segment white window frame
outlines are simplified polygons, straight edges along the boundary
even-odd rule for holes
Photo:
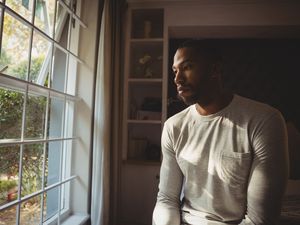
[[[59,211],[57,215],[42,224],[59,224],[67,218],[71,212],[70,211],[69,203],[70,191],[70,182],[75,179],[76,179],[77,175],[71,175],[72,162],[71,164],[72,143],[78,138],[72,136],[75,109],[75,105],[80,99],[75,95],[76,85],[77,62],[83,63],[81,59],[76,55],[79,41],[79,27],[87,27],[77,15],[78,11],[80,12],[80,4],[77,8],[77,12],[74,12],[63,0],[56,0],[63,8],[63,18],[59,22],[56,29],[57,33],[53,39],[31,23],[5,5],[5,0],[0,3],[0,7],[2,10],[2,18],[1,22],[3,26],[4,11],[27,26],[31,29],[31,43],[33,36],[33,30],[36,31],[47,39],[52,43],[52,47],[48,51],[39,74],[37,85],[28,81],[15,78],[0,72],[0,87],[16,91],[25,93],[24,98],[24,102],[22,124],[22,135],[24,131],[25,112],[27,96],[30,94],[36,94],[40,96],[46,96],[48,100],[52,97],[63,99],[64,105],[62,122],[63,130],[63,136],[60,138],[47,138],[46,132],[48,127],[46,121],[45,133],[44,138],[35,140],[28,140],[23,137],[19,140],[4,139],[0,140],[0,146],[15,145],[25,146],[25,144],[40,143],[49,143],[53,141],[62,141],[62,154],[64,154],[61,161],[61,174],[65,177],[60,177],[60,181],[45,188],[22,198],[20,194],[21,186],[20,184],[18,188],[18,199],[1,206],[0,205],[0,210],[4,210],[12,206],[16,205],[18,210],[17,217],[17,224],[19,223],[20,205],[23,202],[34,196],[37,196],[41,194],[42,198],[41,202],[43,202],[43,193],[55,187],[63,187],[65,193],[64,197],[66,201],[65,204],[67,205],[66,210],[61,211],[59,203]],[[42,86],[46,79],[46,75],[49,67],[53,67],[52,62],[52,58],[54,46],[63,51],[67,56],[68,63],[66,65],[66,80],[68,75],[68,70],[76,74],[70,78],[71,85],[66,85],[66,81],[65,83],[64,92],[58,91],[51,88]],[[70,31],[71,27],[69,24],[68,41],[67,48],[62,47],[59,42],[55,41],[60,39],[68,15],[81,26],[75,26],[73,31],[75,35],[70,37]],[[43,220],[43,204],[42,203],[41,218],[41,223]],[[19,183],[21,183],[22,177],[21,179],[22,169],[19,175]],[[48,110],[49,104],[47,104],[46,115],[48,118]],[[71,43],[78,43],[72,46],[72,52],[70,49]],[[74,103],[66,105],[67,101]],[[70,59],[74,59],[73,64],[72,65]],[[63,200],[61,196],[60,203]],[[29,62],[31,56],[29,54]],[[22,164],[22,160],[20,160],[20,164]],[[53,68],[50,72],[53,73]],[[71,93],[73,94],[67,94],[66,92]],[[33,7],[35,9],[35,2]],[[22,153],[22,146],[20,150]],[[44,148],[44,155],[45,153],[45,146]],[[63,184],[66,184],[65,188]],[[71,1],[71,6],[73,1]]]

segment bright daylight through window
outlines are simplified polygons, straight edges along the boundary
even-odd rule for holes
[[[78,15],[79,4],[74,0],[0,0],[0,49],[1,53],[0,64],[0,225],[23,224],[59,224],[69,211],[69,192],[76,175],[71,173],[72,163],[71,164],[72,145],[76,140],[72,132],[73,128],[73,119],[77,100],[75,87],[77,66],[81,61],[77,55],[79,27],[86,27]]]

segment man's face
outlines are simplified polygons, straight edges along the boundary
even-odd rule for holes
[[[175,74],[174,81],[177,87],[178,97],[183,100],[185,104],[189,105],[201,102],[205,102],[210,91],[211,75],[211,68],[207,62],[207,60],[205,60],[191,48],[179,48],[174,57],[174,62],[172,68]]]

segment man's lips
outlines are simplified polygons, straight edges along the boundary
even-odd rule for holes
[[[177,86],[177,91],[180,95],[181,94],[185,92],[190,90],[191,89],[187,86]]]

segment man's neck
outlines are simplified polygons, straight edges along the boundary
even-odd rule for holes
[[[196,107],[197,111],[199,114],[204,116],[214,114],[218,112],[224,108],[229,105],[232,100],[233,96],[233,94],[229,92],[224,92],[226,91],[218,93],[216,95],[211,97],[210,100],[208,100],[206,104],[196,103]]]

